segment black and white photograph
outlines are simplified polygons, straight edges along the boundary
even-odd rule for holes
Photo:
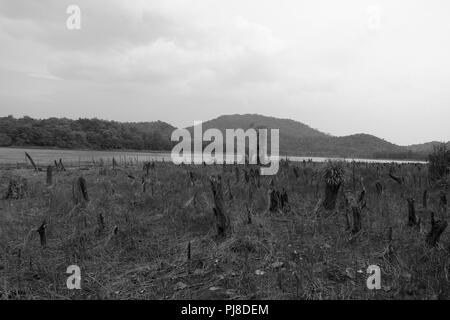
[[[450,300],[450,212],[448,203],[450,182],[450,2],[441,0],[65,0],[0,0],[0,300],[126,300],[178,302],[164,309],[178,319],[190,316],[201,318],[279,317],[282,313],[275,303],[326,300]]]

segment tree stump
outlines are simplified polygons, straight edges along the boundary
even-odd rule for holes
[[[72,190],[73,200],[75,205],[82,204],[86,204],[84,203],[89,202],[89,198],[87,189],[86,180],[82,177],[78,177],[80,178],[75,179],[72,186]]]
[[[279,206],[279,196],[278,191],[277,191],[273,189],[269,189],[268,192],[268,210],[271,212],[275,212],[278,210]]]
[[[413,198],[409,198],[407,199],[408,205],[408,221],[407,225],[411,227],[416,226],[417,224],[417,220],[415,206],[415,201]]]
[[[325,189],[325,198],[323,202],[323,206],[326,210],[330,211],[335,209],[338,195],[341,184],[340,183],[338,184],[326,184]]]
[[[379,197],[381,197],[383,193],[383,187],[382,185],[378,180],[375,184],[377,195]]]
[[[361,210],[358,205],[355,205],[351,207],[353,215],[353,219],[352,234],[356,234],[360,231],[362,227],[361,218]]]
[[[293,171],[296,178],[297,179],[298,179],[300,175],[299,169],[296,165],[294,168],[293,166]]]
[[[364,202],[359,202],[353,194],[347,194],[345,197],[345,202],[347,207],[346,220],[347,228],[350,229],[352,234],[354,235],[360,232],[362,228],[362,224],[361,213],[362,208],[361,205]],[[350,214],[350,219],[349,217]]]
[[[423,193],[423,198],[422,202],[423,204],[423,208],[426,209],[428,208],[428,190],[425,189]]]
[[[36,230],[38,233],[40,237],[40,242],[42,247],[45,248],[47,244],[46,233],[46,227],[47,229],[46,221],[44,221],[40,227]]]
[[[26,152],[25,153],[26,157],[28,158],[33,167],[35,171],[38,171],[38,169],[34,161],[30,155]]]
[[[101,232],[105,229],[104,217],[103,217],[102,213],[100,213],[97,215],[97,219],[98,231]]]
[[[448,224],[447,221],[443,221],[439,220],[435,221],[434,216],[434,212],[432,212],[431,215],[431,229],[426,238],[426,244],[432,247],[435,247],[440,238],[440,237],[447,227]]]
[[[220,237],[224,237],[230,234],[230,219],[225,209],[224,204],[222,183],[222,179],[220,175],[216,177],[210,177],[210,181],[214,199],[214,207],[213,209],[216,220],[217,234]]]
[[[47,185],[50,186],[53,184],[53,169],[51,165],[50,164],[47,168],[47,172],[46,181]]]
[[[249,181],[249,176],[248,171],[244,169],[244,178],[246,183],[250,182]]]
[[[446,214],[447,210],[447,200],[446,193],[443,191],[441,191],[440,196],[440,200],[439,205],[443,213]]]

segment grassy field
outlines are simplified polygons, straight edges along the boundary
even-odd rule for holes
[[[19,166],[20,167],[28,163],[25,156],[25,152],[31,154],[37,165],[46,165],[60,159],[68,166],[78,166],[88,164],[92,164],[93,161],[98,161],[102,160],[111,162],[113,157],[119,161],[131,160],[132,161],[170,161],[170,152],[157,152],[117,151],[108,151],[58,149],[28,148],[0,148],[0,166],[5,167]]]
[[[147,172],[142,169],[144,163],[130,161],[116,166],[95,164],[63,171],[53,170],[52,185],[47,185],[46,172],[25,168],[0,170],[0,197],[7,195],[11,180],[16,182],[23,194],[17,194],[16,199],[0,200],[0,298],[5,299],[446,299],[450,297],[448,277],[449,265],[449,233],[444,231],[437,246],[427,245],[425,239],[431,228],[429,211],[422,209],[423,190],[428,190],[428,210],[434,210],[436,219],[447,220],[445,208],[440,203],[442,188],[430,186],[427,179],[427,167],[423,164],[362,164],[342,163],[344,181],[339,190],[335,209],[328,210],[323,207],[326,186],[322,173],[327,164],[283,162],[277,176],[256,177],[250,174],[252,166],[178,166],[168,163],[156,163]],[[225,236],[219,238],[213,209],[215,205],[209,177],[221,175],[225,213],[230,217],[231,228]],[[81,290],[69,290],[66,286],[68,265],[78,265],[81,269]],[[368,265],[378,265],[381,269],[381,290],[369,290],[366,285]],[[408,198],[415,198],[416,214],[421,223],[408,227]],[[283,205],[270,208],[269,197],[270,190],[284,192]],[[77,194],[79,177],[85,178],[89,202]],[[46,221],[46,243],[42,246],[37,229]],[[355,229],[354,211],[360,212],[362,230]],[[400,184],[389,177],[389,173],[404,180]],[[360,198],[365,189],[364,201],[351,200]]]

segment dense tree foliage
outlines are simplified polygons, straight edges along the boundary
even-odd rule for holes
[[[0,118],[0,146],[32,146],[66,148],[109,149],[157,150],[171,150],[173,144],[170,140],[170,135],[175,128],[164,122],[130,123],[123,123],[94,119],[80,119],[76,120],[66,119],[52,118],[41,120],[33,119],[29,117],[24,117],[19,119],[10,116]]]

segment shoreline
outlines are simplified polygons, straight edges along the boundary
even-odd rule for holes
[[[25,152],[29,152],[32,158],[40,165],[62,158],[63,162],[72,163],[88,163],[99,159],[107,160],[116,157],[118,159],[128,159],[140,161],[171,161],[171,151],[163,151],[123,150],[107,150],[75,149],[46,148],[34,147],[0,147],[0,165],[16,165],[25,163]],[[328,161],[338,161],[368,163],[411,163],[426,164],[428,161],[409,159],[379,159],[367,157],[350,157],[328,156],[318,156],[280,155],[279,160],[288,159],[293,162],[298,162],[309,161],[322,163]],[[3,158],[1,150],[10,150],[10,153],[5,152]]]

